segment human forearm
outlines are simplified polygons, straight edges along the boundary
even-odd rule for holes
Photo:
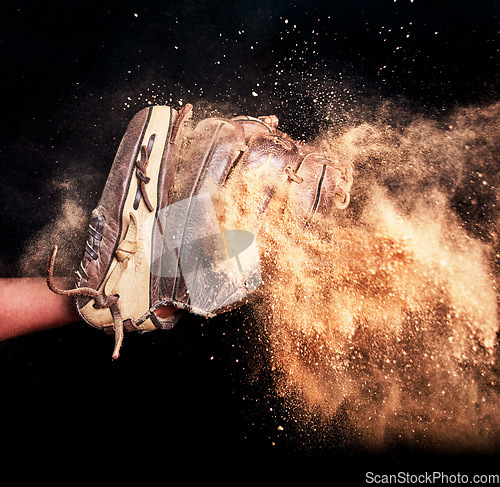
[[[2,278],[0,282],[0,340],[6,339],[39,331],[55,328],[79,321],[79,317],[75,306],[73,297],[58,295],[50,291],[44,278]],[[72,285],[71,278],[58,278],[57,282],[63,287]]]

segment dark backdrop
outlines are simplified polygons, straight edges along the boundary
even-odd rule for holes
[[[327,126],[341,127],[367,99],[399,99],[410,108],[437,117],[460,104],[487,103],[498,99],[498,2],[492,0],[464,1],[391,0],[229,1],[70,1],[62,2],[14,1],[3,7],[0,16],[1,96],[0,261],[4,277],[20,275],[28,242],[58,221],[64,201],[70,198],[85,215],[95,204],[121,137],[132,115],[149,102],[173,104],[192,102],[202,110],[259,115],[275,112],[285,130],[297,137],[312,137]],[[22,458],[26,465],[38,458],[52,476],[59,475],[61,466],[70,463],[74,474],[97,473],[106,464],[126,473],[137,465],[146,472],[155,464],[166,483],[179,456],[191,462],[185,478],[195,474],[202,458],[209,458],[211,469],[201,471],[217,480],[235,462],[242,462],[235,483],[258,470],[264,460],[273,462],[275,474],[284,475],[301,465],[326,466],[334,484],[340,472],[361,472],[359,465],[384,465],[393,470],[407,464],[419,469],[445,460],[421,451],[370,453],[345,447],[342,426],[322,434],[300,431],[287,417],[285,405],[269,391],[272,386],[257,329],[249,326],[247,309],[208,322],[192,317],[170,332],[128,337],[121,360],[111,364],[112,340],[82,323],[0,343],[1,441],[11,454],[5,459]],[[457,468],[480,458],[450,459]],[[73,246],[80,248],[79,234],[75,229]],[[17,472],[22,476],[31,471],[26,466]],[[307,471],[316,482],[316,468]],[[38,273],[38,260],[31,271]]]

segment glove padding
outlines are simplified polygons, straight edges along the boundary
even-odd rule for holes
[[[125,331],[146,331],[172,328],[184,311],[209,317],[240,306],[262,282],[257,237],[268,207],[278,190],[285,189],[293,217],[302,225],[307,226],[320,215],[330,213],[333,207],[346,208],[353,176],[351,166],[334,161],[305,144],[298,143],[277,129],[278,122],[275,116],[263,117],[205,118],[192,129],[188,121],[193,107],[187,104],[180,112],[166,106],[153,106],[142,110],[133,117],[120,144],[101,197],[91,216],[84,255],[78,269],[75,289],[63,290],[55,288],[52,278],[56,246],[51,257],[48,275],[48,285],[55,293],[75,295],[78,312],[83,320],[93,326],[115,334],[114,358],[118,358]],[[179,310],[166,318],[162,318],[165,306]]]

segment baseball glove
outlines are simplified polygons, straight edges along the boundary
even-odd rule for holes
[[[84,255],[78,268],[75,290],[57,289],[52,281],[57,245],[53,250],[49,263],[47,282],[52,292],[74,296],[79,314],[86,323],[116,335],[113,359],[118,358],[125,331],[147,331],[172,328],[182,314],[188,312],[209,318],[243,304],[262,282],[257,235],[269,205],[277,191],[285,189],[292,213],[301,225],[308,225],[320,215],[348,206],[352,175],[351,166],[331,160],[322,153],[303,143],[299,143],[277,129],[277,117],[206,118],[194,124],[191,119],[193,106],[187,105],[179,111],[167,106],[153,106],[143,109],[133,117],[120,144],[98,204],[91,215]]]

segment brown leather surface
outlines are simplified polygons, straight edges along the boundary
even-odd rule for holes
[[[77,281],[77,287],[89,287],[95,289],[100,287],[112,260],[115,250],[119,244],[118,237],[121,232],[121,212],[134,171],[135,163],[142,141],[143,132],[148,120],[150,108],[146,108],[137,113],[130,122],[125,134],[122,139],[111,167],[109,175],[98,205],[92,213],[91,221],[99,216],[106,218],[97,259],[92,259],[86,253],[83,259],[82,264],[89,279],[82,278]]]

